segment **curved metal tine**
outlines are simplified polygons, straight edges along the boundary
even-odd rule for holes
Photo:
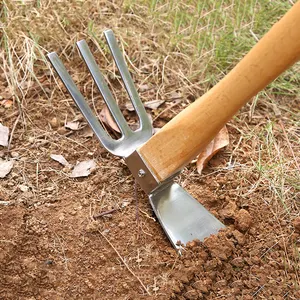
[[[103,97],[103,98],[109,109],[119,128],[124,136],[128,136],[130,134],[131,130],[128,125],[113,96],[109,88],[106,83],[104,78],[100,71],[92,54],[85,40],[80,40],[82,41],[77,42],[77,46],[83,59],[85,62],[96,84]]]
[[[152,126],[150,121],[148,117],[142,102],[141,101],[136,90],[132,79],[129,72],[125,61],[121,52],[119,48],[115,37],[112,30],[107,30],[103,32],[117,66],[120,73],[126,89],[129,96],[132,102],[139,117],[140,121],[140,126],[139,130],[146,131],[152,131]]]
[[[116,142],[108,135],[100,124],[98,120],[94,115],[92,111],[85,100],[83,96],[77,88],[74,82],[58,56],[55,52],[47,54],[49,60],[70,94],[79,109],[82,113],[92,129],[97,137],[105,148],[110,151],[112,143]]]

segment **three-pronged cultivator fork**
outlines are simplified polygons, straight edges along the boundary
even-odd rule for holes
[[[78,89],[56,53],[50,53],[48,57],[51,63],[78,107],[101,143],[108,151],[115,155],[120,156],[125,158],[125,162],[144,191],[148,194],[151,205],[158,219],[164,230],[174,247],[178,248],[177,242],[180,241],[184,244],[194,239],[203,239],[213,233],[215,233],[225,226],[212,215],[196,200],[181,187],[172,180],[174,173],[164,180],[160,180],[140,154],[139,149],[143,145],[149,140],[152,134],[152,126],[135,88],[122,54],[118,47],[116,40],[112,31],[107,29],[104,34],[125,86],[126,90],[139,118],[139,127],[136,131],[132,131],[126,122],[96,63],[94,58],[89,49],[87,43],[83,40],[77,43],[78,48],[95,82],[120,130],[122,135],[120,139],[116,140],[112,139],[103,128]]]
[[[152,134],[152,126],[144,107],[138,95],[122,54],[119,49],[114,35],[111,30],[106,30],[104,34],[113,57],[120,73],[128,94],[139,118],[139,127],[136,131],[132,131],[128,125],[113,96],[105,81],[85,40],[77,41],[77,46],[104,100],[116,122],[122,134],[121,138],[117,140],[112,139],[103,128],[84,99],[83,95],[79,91],[71,77],[56,53],[54,52],[48,54],[48,58],[72,97],[102,145],[110,152],[115,155],[123,157],[128,157],[139,146],[148,140]]]

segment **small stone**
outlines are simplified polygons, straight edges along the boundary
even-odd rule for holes
[[[28,192],[29,188],[28,186],[24,185],[20,185],[18,186],[19,188],[22,192]]]
[[[300,217],[296,217],[293,221],[293,225],[295,229],[295,232],[300,233]]]
[[[111,231],[108,229],[104,229],[106,230],[102,231],[102,234],[105,235],[109,233]]]
[[[48,265],[53,265],[54,261],[53,263],[53,260],[49,259],[45,261],[45,264]]]
[[[238,231],[239,230],[235,230],[232,232],[233,236],[236,240],[239,245],[244,245],[245,243],[245,239],[244,234]]]
[[[121,206],[122,208],[126,207],[131,204],[131,201],[125,201],[123,202],[122,202]]]
[[[241,209],[237,214],[235,220],[235,226],[240,230],[244,232],[248,230],[251,226],[253,221],[252,222],[252,218],[248,211],[244,209]]]
[[[120,222],[118,225],[119,228],[125,228],[126,226],[124,222]]]
[[[50,124],[52,128],[58,128],[60,124],[59,120],[57,119],[59,118],[54,117],[50,120]]]
[[[112,214],[107,214],[103,215],[103,218],[111,219],[113,216]]]
[[[220,215],[224,217],[225,218],[233,218],[237,209],[237,206],[235,202],[231,201],[225,206],[225,208],[220,211]]]
[[[11,157],[14,158],[19,158],[19,153],[17,152],[11,152]]]
[[[57,132],[61,135],[63,135],[67,133],[68,131],[65,127],[62,127],[58,128]]]
[[[29,143],[33,144],[35,142],[35,138],[33,137],[29,137],[29,140],[28,138]]]

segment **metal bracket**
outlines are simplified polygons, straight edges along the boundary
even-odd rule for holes
[[[128,167],[137,181],[140,185],[143,190],[148,194],[149,194],[158,187],[161,183],[151,171],[147,164],[146,163],[139,154],[136,149],[132,154],[125,158],[125,161]]]

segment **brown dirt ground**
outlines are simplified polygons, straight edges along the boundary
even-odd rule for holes
[[[107,153],[95,138],[85,138],[84,129],[72,132],[62,127],[65,120],[72,121],[79,113],[68,94],[60,90],[47,68],[40,62],[36,75],[44,88],[30,81],[23,86],[23,98],[19,109],[15,97],[7,91],[6,76],[0,76],[0,95],[5,99],[14,99],[14,105],[9,108],[0,107],[0,122],[11,129],[16,125],[10,150],[0,147],[0,157],[14,157],[15,163],[13,170],[6,178],[0,180],[0,201],[8,201],[10,205],[0,205],[0,299],[191,299],[300,299],[299,280],[300,251],[299,196],[296,187],[300,182],[287,182],[290,174],[298,171],[281,125],[284,125],[297,157],[299,129],[295,126],[300,103],[298,98],[271,97],[277,108],[271,105],[269,99],[259,98],[254,111],[252,104],[246,105],[228,125],[230,145],[215,156],[201,176],[196,171],[195,164],[188,165],[177,179],[181,185],[227,226],[226,230],[201,242],[195,241],[186,247],[181,256],[173,249],[153,214],[146,195],[138,187],[135,191],[134,180],[122,160]],[[142,25],[130,13],[113,17],[124,25],[120,35],[130,29],[131,47],[126,48],[129,57],[136,57],[135,66],[142,72],[133,75],[143,101],[153,100],[158,95],[167,102],[157,110],[149,111],[155,120],[154,127],[161,127],[177,113],[198,97],[208,86],[200,87],[196,78],[187,84],[183,75],[189,68],[189,60],[184,64],[179,55],[170,55],[168,61],[141,56],[143,52],[163,54],[150,26]],[[99,100],[83,65],[71,44],[81,36],[74,35],[68,45],[63,44],[64,36],[58,36],[57,48],[65,50],[63,58],[69,68],[85,94],[94,100]],[[73,179],[68,176],[68,170],[50,158],[50,154],[62,154],[71,164],[92,158],[97,162],[97,169],[87,178]],[[113,66],[108,64],[94,46],[93,51],[104,68],[108,66],[110,80],[120,104],[124,105],[125,101]],[[280,169],[274,162],[280,159],[280,153],[285,153],[286,181],[281,183],[283,194],[278,196],[278,189],[272,185],[272,178],[277,178]],[[114,209],[113,213],[94,219],[93,216]],[[45,30],[59,25],[49,19],[50,24],[44,26]],[[134,122],[134,115],[124,110],[128,120]],[[100,111],[102,101],[95,101],[96,108]],[[109,27],[110,15],[103,22]],[[268,140],[270,148],[261,143]],[[279,202],[286,197],[288,204]],[[79,30],[73,25],[73,34]],[[163,69],[165,82],[161,83]],[[144,34],[146,41],[139,41]],[[87,124],[81,119],[81,126]]]
[[[267,118],[263,105],[257,113],[258,118],[247,122],[247,129],[243,125],[248,113],[247,108],[241,111],[236,119],[228,125],[232,144],[214,158],[202,176],[196,174],[194,165],[188,166],[180,176],[179,180],[184,187],[208,209],[227,225],[227,230],[202,242],[192,242],[180,257],[171,246],[152,212],[146,195],[139,190],[136,198],[134,181],[122,160],[106,153],[95,138],[84,138],[82,129],[72,133],[49,126],[49,122],[54,116],[52,106],[60,105],[58,98],[49,105],[28,105],[26,112],[31,117],[26,126],[21,120],[14,133],[14,141],[11,151],[16,152],[14,169],[6,178],[1,180],[0,197],[2,201],[9,201],[11,205],[0,207],[1,218],[0,249],[0,299],[140,299],[144,298],[171,299],[300,299],[298,262],[294,257],[300,246],[299,234],[292,224],[285,221],[272,210],[277,207],[270,198],[270,193],[263,185],[253,188],[260,180],[258,172],[251,166],[250,159],[255,159],[255,140],[242,141],[236,150],[240,135],[236,128],[255,131]],[[70,163],[94,157],[98,166],[94,173],[84,179],[72,179],[67,176],[68,171],[48,157],[52,153],[63,154]],[[15,107],[3,110],[2,122],[11,128],[17,117],[8,117],[16,111]],[[233,169],[224,168],[233,151],[238,164]],[[92,216],[116,208],[113,213],[94,220]],[[64,120],[64,109],[55,110],[55,117]],[[289,100],[289,111],[297,108],[297,100]],[[19,184],[28,186],[28,191],[21,191]],[[168,113],[161,123],[172,117],[172,113]],[[72,103],[68,111],[73,109]]]

